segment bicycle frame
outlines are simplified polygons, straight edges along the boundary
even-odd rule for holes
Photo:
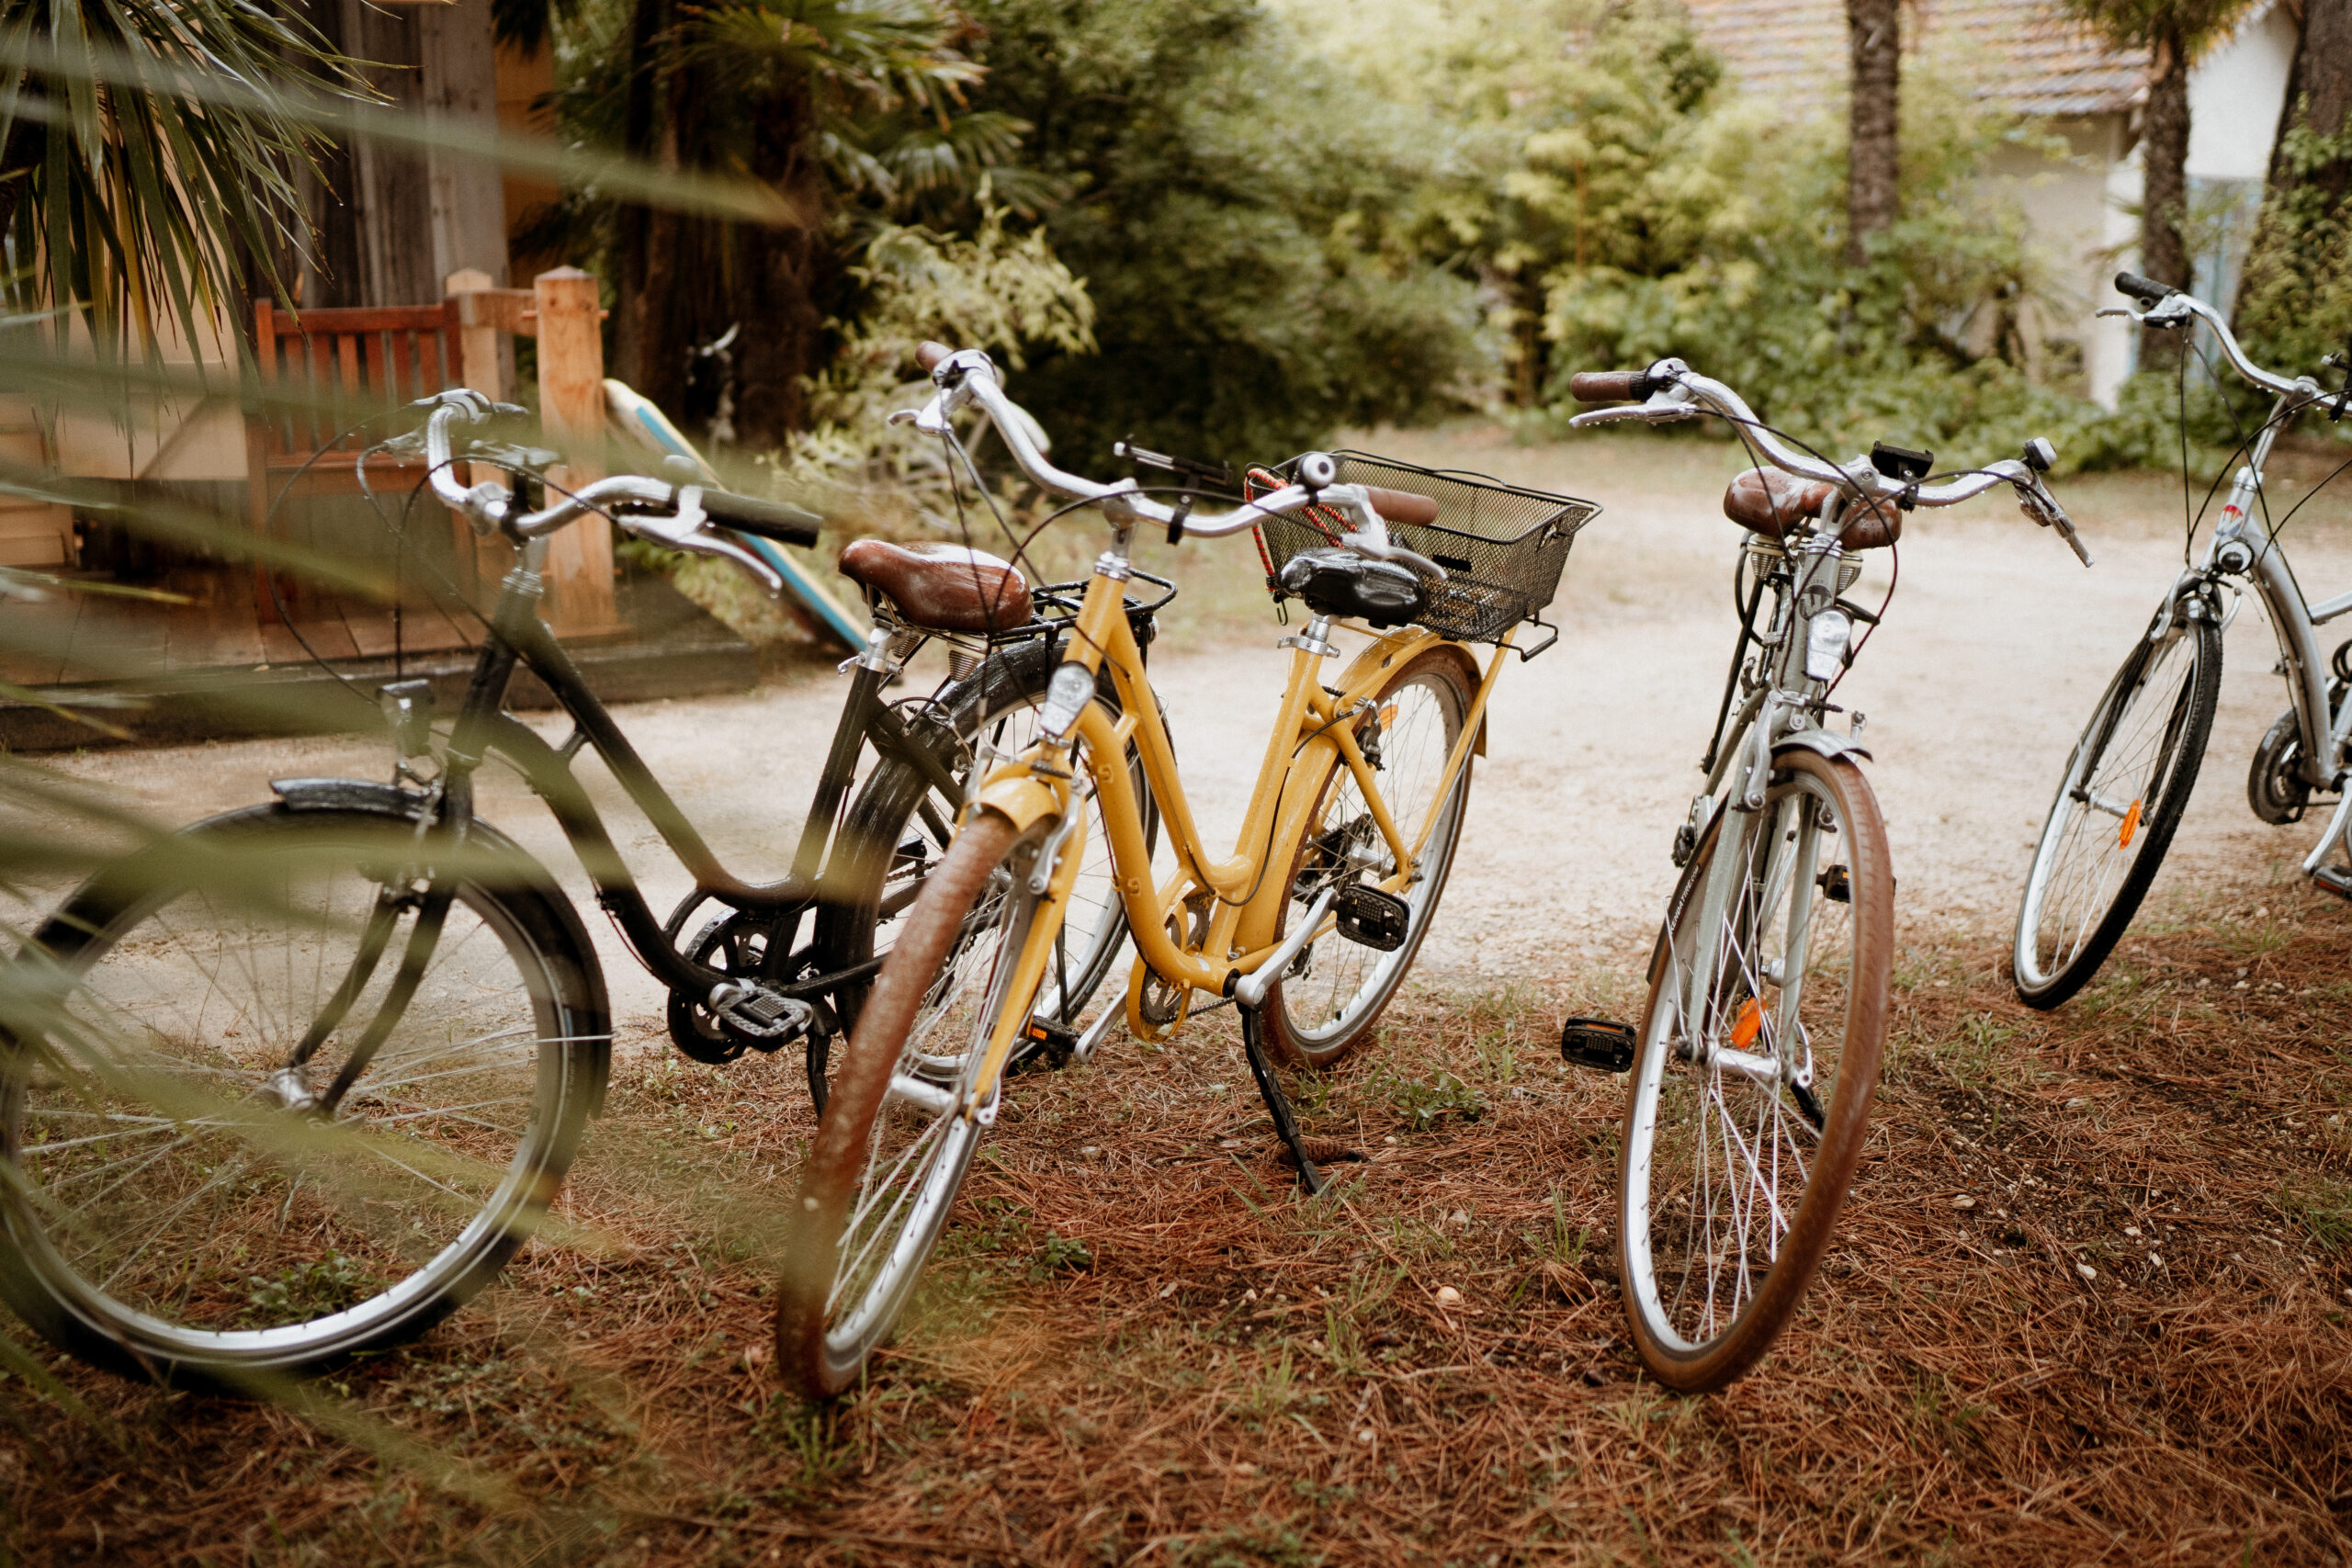
[[[2352,592],[2312,606],[2305,598],[2281,544],[2267,531],[2257,514],[2267,457],[2290,413],[2312,400],[2301,389],[2280,395],[2248,458],[2234,475],[2229,496],[2199,564],[2177,578],[2149,628],[2151,642],[2179,635],[2182,619],[2222,615],[2212,588],[2233,578],[2246,581],[2262,602],[2275,635],[2301,740],[2299,773],[2314,789],[2335,789],[2343,773],[2347,742],[2352,742],[2352,701],[2337,709],[2328,696],[2329,664],[2320,650],[2316,628],[2352,610]],[[2342,802],[2302,867],[2306,874],[2317,869],[2346,829],[2346,805]]]
[[[1845,558],[1834,525],[1788,554],[1790,580],[1778,588],[1771,623],[1762,637],[1758,680],[1736,718],[1717,735],[1706,784],[1693,802],[1689,841],[1691,852],[1725,813],[1763,811],[1776,757],[1792,746],[1830,757],[1869,759],[1855,735],[1838,736],[1818,724],[1832,678],[1808,667],[1815,618],[1838,609],[1838,568]],[[1669,959],[1682,968],[1681,1016],[1702,1029],[1711,1015],[1705,1004],[1717,984],[1713,938],[1745,883],[1774,880],[1784,858],[1779,835],[1771,860],[1765,867],[1748,867],[1736,855],[1709,856],[1703,885],[1687,870],[1670,902],[1653,970]],[[1792,931],[1776,1007],[1777,1056],[1766,1056],[1712,1039],[1688,1042],[1705,1066],[1727,1068],[1763,1083],[1811,1084],[1810,1062],[1796,1059],[1806,928],[1803,919]],[[1791,876],[1813,877],[1821,824],[1804,810],[1788,863]],[[1700,933],[1704,948],[1686,954],[1674,944],[1683,911],[1695,895],[1698,919],[1686,929]]]
[[[865,744],[910,761],[951,798],[961,792],[952,768],[957,759],[910,727],[881,698],[881,692],[927,635],[877,627],[854,665],[854,678],[787,876],[773,884],[750,883],[730,874],[633,747],[538,615],[545,540],[525,546],[524,563],[505,579],[450,737],[444,769],[435,783],[436,829],[455,840],[473,818],[472,776],[492,750],[514,766],[555,818],[631,953],[665,986],[700,999],[743,978],[709,968],[683,956],[649,904],[571,764],[582,746],[592,747],[695,881],[696,897],[713,897],[736,908],[796,919],[823,899],[823,862]],[[503,709],[504,696],[518,664],[542,682],[575,727],[564,744],[554,747]],[[853,968],[797,980],[775,977],[772,988],[792,998],[813,997],[878,968],[876,958]],[[781,960],[792,943],[789,929],[770,953]]]
[[[1239,980],[1332,929],[1325,924],[1280,941],[1275,931],[1294,891],[1288,868],[1272,863],[1305,835],[1338,768],[1349,770],[1398,869],[1376,886],[1393,894],[1415,881],[1420,852],[1473,753],[1482,751],[1484,711],[1516,630],[1503,637],[1481,677],[1425,818],[1414,824],[1395,821],[1354,734],[1354,722],[1390,671],[1432,647],[1461,647],[1419,627],[1376,634],[1328,691],[1315,680],[1323,658],[1333,656],[1328,617],[1315,616],[1299,635],[1281,639],[1293,651],[1282,702],[1233,856],[1213,859],[1194,823],[1170,741],[1123,608],[1129,532],[1122,527],[1112,549],[1098,559],[1063,661],[1094,680],[1106,666],[1121,704],[1118,716],[1091,699],[1060,740],[1046,739],[989,770],[967,810],[998,812],[1022,829],[1052,821],[1043,855],[1057,857],[1029,884],[1045,900],[1018,955],[1008,996],[1034,998],[1042,984],[1088,828],[1075,788],[1071,745],[1081,747],[1107,830],[1118,890],[1139,956],[1127,993],[1127,1021],[1139,1039],[1163,1038],[1180,1029],[1193,989],[1231,997]],[[979,1063],[961,1090],[967,1117],[989,1114],[1003,1068],[1029,1019],[1025,1002],[999,1015]],[[1178,863],[1170,880],[1156,888],[1141,810],[1125,760],[1130,742],[1136,750]],[[1174,1022],[1156,1028],[1140,1012],[1146,972],[1180,989],[1183,999]],[[1181,941],[1169,933],[1189,902],[1212,897],[1213,911],[1196,934]]]

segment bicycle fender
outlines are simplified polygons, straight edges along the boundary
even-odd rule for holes
[[[431,801],[424,793],[375,781],[337,778],[289,778],[270,781],[270,789],[291,810],[351,810],[395,815],[413,821],[424,819]]]
[[[1865,761],[1873,760],[1870,749],[1851,738],[1822,728],[1808,727],[1791,731],[1777,739],[1773,750],[1776,757],[1784,750],[1794,748],[1809,750],[1829,760],[1856,759]]]
[[[1457,665],[1465,685],[1475,694],[1484,682],[1476,661],[1464,647],[1417,626],[1391,635],[1360,651],[1342,672],[1336,683],[1340,691],[1354,691],[1360,682],[1369,684],[1381,670],[1399,667],[1432,649],[1444,649]],[[1487,715],[1481,712],[1471,754],[1482,758],[1487,754]]]
[[[1048,816],[1057,814],[1062,807],[1062,796],[1044,780],[1028,772],[1024,763],[1012,763],[1001,770],[983,784],[971,809],[995,811],[1023,831]]]
[[[543,864],[498,829],[476,818],[467,825],[468,841],[503,859],[510,856],[583,957],[587,987],[598,1015],[609,1020],[610,1009],[600,957],[574,904]],[[286,810],[353,811],[394,816],[409,821],[424,821],[432,801],[425,793],[374,781],[334,778],[299,778],[273,780],[269,785]],[[609,1075],[611,1041],[609,1031],[592,1043],[594,1080],[588,1112],[592,1120],[601,1120],[605,1111]]]

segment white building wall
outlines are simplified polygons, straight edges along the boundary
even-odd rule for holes
[[[2228,40],[2213,48],[2194,63],[2190,83],[2191,131],[2186,173],[2195,180],[2261,180],[2267,173],[2296,43],[2296,27],[2283,4],[2272,3],[2248,15]]]

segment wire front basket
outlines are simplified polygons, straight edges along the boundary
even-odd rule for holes
[[[1534,619],[1553,600],[1574,535],[1600,510],[1594,502],[1504,485],[1480,475],[1430,469],[1356,452],[1335,452],[1339,482],[1375,486],[1424,496],[1439,503],[1434,525],[1386,525],[1392,540],[1435,561],[1449,572],[1447,581],[1429,583],[1429,604],[1416,623],[1443,637],[1464,641],[1498,642],[1520,623]],[[1262,521],[1256,530],[1270,590],[1280,599],[1279,576],[1285,562],[1302,551],[1329,546],[1353,525],[1330,508],[1313,507]],[[1295,468],[1295,458],[1279,470],[1285,483]]]

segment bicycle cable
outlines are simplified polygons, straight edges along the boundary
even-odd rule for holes
[[[289,476],[263,517],[262,542],[266,547],[272,542],[275,523],[296,486],[330,452],[339,457],[341,444],[372,423],[405,412],[398,408],[379,411],[362,417],[316,450]],[[279,621],[305,657],[362,700],[372,703],[375,699],[364,692],[313,647],[296,624],[275,570],[263,561],[260,571]],[[365,461],[384,445],[378,443],[362,449],[357,457],[364,475]]]

